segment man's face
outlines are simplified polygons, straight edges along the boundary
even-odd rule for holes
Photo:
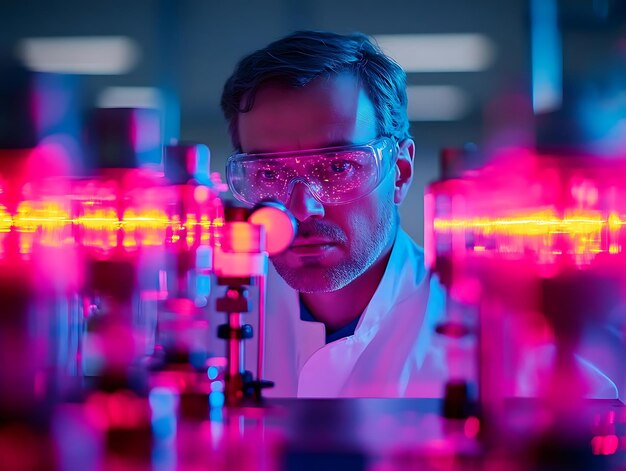
[[[397,223],[394,207],[394,173],[392,169],[372,193],[353,202],[341,205],[324,205],[314,198],[307,186],[297,182],[286,204],[298,221],[298,235],[292,247],[285,252],[272,258],[275,268],[291,287],[302,292],[327,292],[341,289],[362,274],[382,256],[384,250],[391,245]],[[259,89],[251,111],[239,115],[239,136],[243,152],[250,153],[294,151],[366,143],[378,137],[375,112],[372,102],[352,74],[342,74],[337,76],[319,78],[300,90],[277,84],[266,84]]]

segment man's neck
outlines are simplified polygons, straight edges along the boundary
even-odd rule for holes
[[[301,293],[301,298],[315,319],[325,324],[327,332],[332,332],[348,324],[362,314],[373,296],[383,276],[391,254],[392,242],[368,270],[344,287],[335,291],[324,293]]]

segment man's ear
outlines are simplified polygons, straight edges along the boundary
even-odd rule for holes
[[[401,204],[405,198],[413,178],[413,166],[415,150],[415,142],[411,139],[406,139],[399,142],[399,148],[395,171],[394,202],[397,206]]]

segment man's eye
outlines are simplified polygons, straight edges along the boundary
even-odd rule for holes
[[[270,169],[262,169],[257,172],[257,178],[264,181],[274,181],[276,180],[278,176],[278,172],[274,170]]]
[[[348,161],[344,160],[336,160],[331,163],[331,169],[333,173],[337,174],[341,174],[350,172],[354,167],[352,163]]]

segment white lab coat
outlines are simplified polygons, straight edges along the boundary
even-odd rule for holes
[[[326,344],[324,324],[300,320],[299,294],[287,285],[271,266],[268,278],[266,321],[265,367],[264,377],[275,381],[275,387],[265,392],[268,397],[440,397],[445,379],[445,365],[435,341],[434,327],[444,313],[444,292],[436,277],[428,274],[424,266],[423,252],[401,228],[397,235],[385,273],[374,295],[361,317],[353,335]]]

